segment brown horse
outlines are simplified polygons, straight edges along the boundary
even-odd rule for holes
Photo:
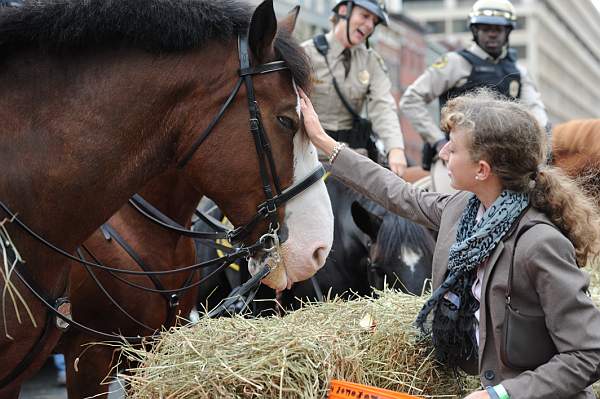
[[[68,260],[26,232],[22,224],[69,254],[136,191],[166,170],[180,175],[192,188],[214,199],[237,226],[257,219],[250,227],[245,242],[252,243],[265,231],[273,232],[278,222],[283,244],[280,251],[282,262],[265,282],[278,289],[310,276],[323,264],[332,240],[332,213],[323,183],[316,183],[284,206],[285,195],[274,197],[282,189],[300,182],[317,164],[316,151],[301,134],[294,134],[299,125],[298,98],[291,77],[302,87],[308,80],[308,64],[283,28],[278,32],[271,2],[265,2],[252,14],[248,6],[237,2],[124,0],[113,6],[101,0],[33,3],[0,13],[2,68],[0,75],[0,163],[0,198],[6,218],[3,224],[24,261],[16,268],[24,277],[23,281],[3,268],[3,290],[8,276],[23,300],[5,294],[2,298],[2,334],[0,338],[0,398],[17,398],[21,383],[41,366],[61,335],[47,309],[23,282],[30,284],[51,304],[67,290]],[[257,253],[254,262],[274,263],[264,251]],[[267,205],[260,208],[265,218],[255,219],[256,209],[267,198]],[[199,135],[211,122],[217,122],[209,135]],[[226,109],[222,120],[212,120],[221,108]],[[248,133],[248,112],[252,115],[252,135]],[[9,261],[18,254],[9,247]],[[24,303],[29,307],[32,317],[27,316]]]
[[[597,201],[600,207],[600,119],[583,119],[581,120],[574,120],[556,125],[553,130],[552,143],[552,151],[554,164],[562,169],[570,176],[579,178],[582,185]]]

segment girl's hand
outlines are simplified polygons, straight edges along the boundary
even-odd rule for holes
[[[324,153],[328,155],[331,154],[336,143],[323,129],[320,123],[319,119],[309,98],[301,89],[299,89],[301,110],[303,117],[303,121],[306,132],[313,144]]]
[[[467,399],[490,399],[490,397],[488,393],[484,390],[479,390],[481,391],[477,391],[473,392],[466,397],[464,398]]]

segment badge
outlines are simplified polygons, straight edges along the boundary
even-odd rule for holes
[[[362,70],[364,71],[359,72],[358,77],[359,81],[364,85],[366,85],[369,83],[370,79],[370,75],[368,71],[366,70]]]
[[[447,66],[448,64],[448,59],[447,55],[443,55],[443,56],[436,60],[432,65],[432,67],[437,69],[441,69]]]
[[[512,80],[509,85],[509,95],[514,98],[517,98],[519,94],[520,86],[520,85],[519,81],[515,80]]]

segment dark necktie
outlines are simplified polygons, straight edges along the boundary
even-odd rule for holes
[[[345,71],[345,77],[347,77],[350,70],[351,64],[351,53],[349,48],[347,48],[343,50],[342,55],[342,61]]]

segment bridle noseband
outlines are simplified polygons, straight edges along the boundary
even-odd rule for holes
[[[210,134],[238,93],[243,83],[246,88],[249,114],[249,128],[254,140],[255,146],[259,161],[259,168],[262,184],[262,188],[266,198],[265,202],[259,205],[255,216],[246,224],[235,229],[228,233],[227,238],[233,243],[238,243],[247,238],[257,223],[262,220],[269,220],[269,231],[258,240],[263,244],[264,251],[272,250],[278,240],[279,219],[277,213],[278,206],[283,204],[319,180],[325,174],[322,165],[302,180],[282,192],[269,141],[265,133],[261,115],[255,95],[252,76],[290,69],[284,61],[274,61],[254,67],[250,67],[250,56],[247,35],[240,35],[238,39],[238,48],[240,65],[239,76],[234,88],[221,108],[205,130],[184,154],[176,166],[181,169],[188,163],[198,149]]]

